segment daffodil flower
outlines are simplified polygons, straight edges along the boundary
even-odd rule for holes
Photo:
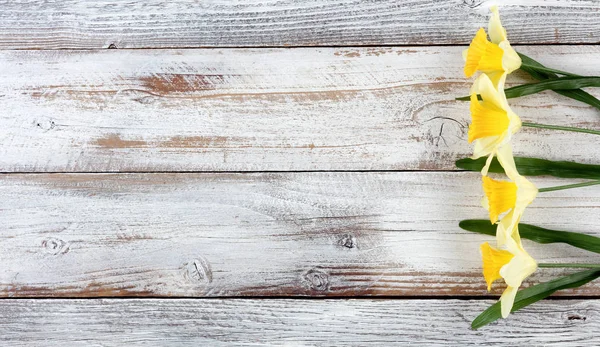
[[[481,71],[488,75],[493,82],[495,87],[503,86],[503,82],[506,75],[518,69],[521,65],[521,59],[515,50],[511,47],[506,35],[506,31],[502,26],[500,20],[497,5],[490,8],[492,15],[490,19],[488,28],[491,41],[488,41],[486,33],[484,29],[480,28],[470,45],[468,49],[463,52],[463,56],[465,60],[464,72],[467,77],[471,77],[476,71]]]
[[[472,121],[469,127],[468,134],[468,139],[469,143],[474,143],[473,159],[488,156],[486,164],[482,170],[482,174],[486,175],[492,160],[494,156],[502,146],[506,145],[510,141],[512,134],[516,133],[521,127],[521,121],[518,115],[513,112],[509,106],[505,95],[503,89],[498,90],[494,88],[493,83],[487,75],[483,74],[477,78],[472,87],[470,109]],[[481,96],[481,101],[477,96]]]
[[[487,176],[482,176],[483,188],[485,194],[481,204],[489,211],[490,222],[494,224],[499,220],[500,215],[507,213],[499,223],[496,235],[498,245],[501,246],[507,243],[507,239],[513,237],[518,240],[518,224],[526,208],[536,197],[538,193],[537,187],[524,177],[519,174],[516,167],[510,146],[504,146],[498,153],[498,159],[511,181],[502,181],[493,179]]]
[[[487,243],[482,244],[480,248],[482,253],[483,267],[483,274],[488,287],[488,291],[491,290],[492,283],[498,279],[503,278],[507,286],[500,299],[501,303],[501,313],[503,318],[506,318],[510,313],[513,306],[516,294],[523,281],[537,269],[537,263],[523,248],[519,240],[511,238],[506,242],[506,250],[494,248]]]

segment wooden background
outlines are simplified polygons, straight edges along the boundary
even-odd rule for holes
[[[437,345],[599,345],[600,282],[567,291],[476,332],[469,329],[470,321],[497,298],[501,285],[488,294],[480,270],[479,244],[492,239],[459,230],[458,220],[487,216],[479,204],[481,191],[478,174],[456,171],[454,161],[469,154],[467,141],[468,105],[453,99],[468,92],[471,81],[463,76],[461,52],[479,27],[487,25],[489,0],[283,0],[64,1],[0,0],[0,343],[7,346],[228,345],[344,346]],[[508,0],[499,2],[503,21],[518,50],[556,68],[589,75],[600,74],[600,0]],[[592,189],[545,193],[528,210],[524,221],[542,226],[600,235],[600,190]],[[516,154],[600,163],[600,138],[525,128],[515,139]],[[600,128],[599,111],[549,92],[512,101],[523,120],[552,124]],[[528,250],[542,262],[590,262],[590,254],[566,246],[526,243]],[[542,268],[526,281],[525,287],[569,272]],[[532,180],[541,188],[566,182],[538,176]],[[512,84],[530,80],[518,72],[509,78]]]

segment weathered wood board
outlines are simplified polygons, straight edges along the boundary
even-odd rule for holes
[[[60,1],[0,0],[0,345],[17,346],[163,346],[366,346],[423,345],[427,346],[532,345],[597,346],[600,281],[564,292],[476,332],[469,329],[470,321],[503,291],[501,283],[488,293],[481,272],[478,244],[494,239],[460,230],[457,224],[463,218],[485,218],[479,174],[455,171],[454,160],[470,155],[466,134],[469,120],[468,105],[453,99],[468,92],[472,80],[463,76],[461,52],[479,27],[486,26],[491,1],[479,0],[320,0],[166,1],[70,0]],[[498,0],[511,41],[521,51],[552,67],[585,75],[599,75],[600,3],[596,0]],[[541,194],[528,209],[522,222],[600,236],[600,187]],[[517,154],[600,164],[600,137],[525,128],[515,136],[514,147]],[[549,92],[510,101],[524,121],[600,129],[600,111]],[[525,240],[525,246],[539,262],[593,262],[589,253],[563,245],[540,245]],[[574,271],[542,268],[524,282],[527,287]],[[568,183],[554,178],[538,177],[531,179],[541,187]],[[508,84],[533,81],[523,73],[514,73]]]
[[[196,174],[7,174],[0,176],[0,211],[2,219],[0,230],[0,297],[184,296],[196,297],[233,296],[353,296],[357,295],[450,296],[488,295],[481,273],[479,244],[494,238],[462,231],[456,226],[460,219],[486,217],[485,211],[479,204],[481,193],[478,173],[388,172],[321,173]],[[523,221],[547,227],[600,234],[600,190],[591,188],[541,194],[527,212]],[[590,262],[590,253],[559,245],[539,245],[528,241],[527,248],[541,262]],[[526,285],[550,279],[565,272],[543,269],[527,280]],[[599,295],[600,285],[593,284],[562,295]],[[537,177],[540,187],[558,185],[566,181]],[[491,294],[502,293],[500,284]]]
[[[478,27],[487,25],[491,1],[479,0],[392,0],[370,1],[346,0],[236,0],[213,0],[209,1],[177,0],[173,1],[151,0],[120,1],[116,0],[60,1],[5,0],[0,2],[0,49],[128,48],[288,46],[412,45],[467,44]],[[597,0],[503,0],[495,2],[501,5],[503,20],[513,43],[539,44],[570,43],[600,43],[600,12]]]
[[[341,170],[452,170],[456,159],[470,154],[466,134],[469,118],[468,103],[455,101],[455,97],[468,93],[472,80],[463,77],[461,47],[391,48],[372,48],[222,49],[180,50],[32,51],[0,51],[0,172],[234,171]],[[599,163],[600,152],[589,149],[600,146],[600,138],[589,135],[574,136],[570,133],[524,129],[514,140],[516,154]],[[600,111],[551,92],[513,100],[514,109],[525,121],[596,128],[600,127]],[[599,46],[518,47],[524,52],[554,67],[588,75],[598,74]],[[513,83],[527,81],[523,74],[509,77]]]
[[[600,327],[600,302],[596,300],[548,300],[524,309],[505,320],[475,331],[469,329],[470,321],[494,301],[488,300],[343,300],[194,299],[164,299],[12,300],[1,300],[0,321],[0,342],[14,347],[57,346],[180,346],[391,346],[417,345],[422,346],[597,346],[600,342],[597,332]]]

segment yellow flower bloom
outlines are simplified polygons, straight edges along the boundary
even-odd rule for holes
[[[515,236],[518,224],[526,208],[537,196],[538,190],[534,184],[518,173],[515,165],[511,147],[508,145],[501,148],[498,152],[498,159],[511,181],[501,181],[495,180],[487,176],[482,177],[483,183],[484,197],[481,204],[488,210],[491,223],[498,223],[499,216],[504,213],[508,213],[502,219],[499,224],[497,232],[497,241],[499,246],[506,244],[508,238],[512,237],[516,237],[519,243],[518,234]]]
[[[487,242],[481,245],[482,258],[483,262],[483,274],[488,286],[488,292],[491,288],[492,283],[498,279],[503,278],[507,286],[500,299],[502,317],[505,318],[509,315],[513,306],[516,294],[523,281],[537,269],[537,263],[523,248],[521,244],[511,237],[506,244],[506,250],[497,249],[489,245]]]
[[[474,143],[474,150],[472,158],[475,159],[485,156],[489,157],[481,173],[486,175],[492,159],[499,149],[510,141],[512,134],[516,133],[521,127],[521,119],[510,108],[506,99],[503,89],[498,90],[494,88],[492,82],[487,75],[483,74],[476,79],[472,88],[470,109],[472,121],[469,127],[468,134],[468,141]],[[477,94],[482,98],[478,100]]]
[[[487,74],[493,82],[495,87],[503,86],[504,77],[521,66],[521,60],[515,50],[511,47],[506,35],[506,31],[502,26],[500,20],[497,6],[493,6],[491,9],[492,14],[488,28],[491,41],[488,41],[484,28],[480,28],[470,45],[468,49],[463,52],[465,63],[464,71],[466,76],[470,77],[477,71],[481,71]]]

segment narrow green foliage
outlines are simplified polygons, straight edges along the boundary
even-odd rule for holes
[[[549,68],[529,57],[521,53],[517,53],[521,59],[522,63],[521,65],[521,69],[529,73],[529,71],[533,71],[536,75],[532,74],[533,77],[540,80],[559,77],[556,75],[560,75],[576,77],[581,77],[580,75],[574,74],[567,72],[559,70]]]
[[[540,70],[546,68],[545,66],[529,57],[524,55],[525,54],[518,53],[522,60],[523,64],[521,67],[522,70],[529,74],[534,78],[538,80],[545,80],[559,77],[554,73]],[[587,104],[600,110],[600,100],[588,93],[580,89],[573,90],[553,90],[559,94]],[[572,74],[565,74],[568,75],[575,76]]]
[[[557,80],[561,78],[556,74],[558,74],[577,79],[583,77],[581,76],[558,70],[548,68],[531,58],[523,54],[518,53],[522,60],[521,70],[529,74],[536,79],[540,81]],[[588,93],[580,89],[556,89],[550,88],[559,94],[587,104],[600,110],[600,100]],[[523,87],[528,85],[518,86],[506,89],[505,92],[507,98],[513,98],[525,95],[528,95],[537,88],[545,88],[549,85],[539,85],[536,87]],[[456,98],[456,100],[465,101],[469,101],[471,97],[464,97]],[[480,95],[477,99],[481,100]],[[587,83],[592,82],[588,80]],[[528,94],[521,94],[524,92]]]
[[[581,77],[568,76],[551,79],[549,79],[534,83],[525,84],[505,89],[506,98],[514,98],[533,94],[548,90],[571,90],[589,87],[600,87],[600,77],[593,76],[587,77]]]
[[[519,157],[514,158],[519,174],[526,176],[532,176],[549,175],[562,178],[600,179],[600,165],[584,164],[566,161],[554,161],[536,158]],[[481,171],[485,164],[487,157],[476,159],[464,158],[456,161],[456,166],[461,169],[472,171]],[[495,157],[490,166],[489,172],[498,173],[504,173],[503,169]]]
[[[532,304],[549,296],[559,290],[579,287],[599,277],[600,275],[600,270],[594,269],[579,272],[547,282],[538,284],[528,288],[519,291],[516,296],[511,312],[514,312],[522,308]],[[496,302],[474,319],[471,325],[472,329],[477,329],[495,321],[501,318],[501,302]]]
[[[528,239],[541,244],[558,243],[564,243],[579,248],[596,253],[600,253],[600,238],[593,236],[580,233],[546,229],[529,224],[519,223],[519,233],[522,239]],[[459,223],[459,227],[465,230],[478,233],[492,236],[496,236],[496,225],[491,224],[489,220],[477,219],[472,219],[468,220],[464,220]]]
[[[593,76],[583,77],[565,76],[567,77],[561,77],[550,79],[548,79],[538,82],[520,85],[505,89],[504,91],[507,98],[515,98],[534,94],[548,90],[579,90],[580,88],[591,87],[600,87],[600,77]],[[467,96],[457,98],[455,99],[461,101],[469,101],[471,97]],[[577,92],[577,95],[580,99],[583,98],[583,94]],[[598,99],[594,101],[590,100],[590,102],[594,102],[594,106]],[[481,100],[480,96],[477,97]]]

